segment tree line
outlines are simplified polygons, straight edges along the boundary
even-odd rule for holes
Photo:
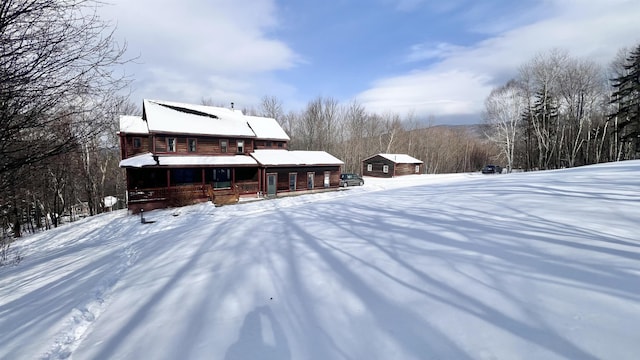
[[[517,168],[528,170],[554,169],[630,159],[640,158],[640,44],[634,49],[621,49],[607,68],[589,60],[572,57],[568,52],[556,49],[539,54],[521,66],[517,77],[494,89],[485,101],[484,122],[486,135],[497,147],[505,160],[508,169]]]
[[[420,119],[411,114],[404,116],[392,113],[380,114],[367,112],[363,105],[354,100],[343,105],[333,98],[320,96],[310,101],[303,110],[285,112],[280,100],[272,96],[263,97],[260,110],[244,109],[247,112],[276,119],[291,138],[289,145],[290,150],[319,150],[326,151],[344,161],[343,171],[360,173],[363,159],[379,153],[400,153],[410,155],[425,162],[427,173],[444,173],[476,171],[489,161],[495,161],[497,152],[495,146],[484,139],[477,128],[472,126],[433,126],[434,118]]]
[[[120,70],[120,65],[130,60],[124,58],[125,44],[118,44],[114,38],[114,28],[95,14],[100,2],[89,0],[3,0],[0,9],[0,261],[5,260],[9,243],[7,238],[57,225],[63,215],[73,216],[74,206],[83,208],[89,215],[100,211],[100,203],[104,194],[121,193],[124,185],[122,175],[118,168],[118,159],[115,118],[123,111],[129,111],[130,106],[126,96],[119,95],[129,85],[129,80]]]

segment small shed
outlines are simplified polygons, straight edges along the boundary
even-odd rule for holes
[[[381,177],[394,177],[398,176],[424,173],[424,162],[420,160],[405,154],[377,154],[362,160],[362,173],[364,176]]]

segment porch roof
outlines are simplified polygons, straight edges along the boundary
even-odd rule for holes
[[[296,151],[263,149],[259,149],[250,154],[262,165],[269,166],[298,165],[343,165],[344,163],[340,160],[332,155],[324,151]]]
[[[200,155],[184,156],[162,155],[157,156],[157,164],[151,152],[125,159],[120,162],[120,167],[132,167],[161,166],[198,166],[251,165],[256,166],[259,164],[252,157],[245,155],[213,156]]]
[[[216,156],[197,155],[199,156],[158,156],[160,165],[165,166],[203,166],[226,165],[252,165],[256,166],[259,164],[252,157],[245,155]]]

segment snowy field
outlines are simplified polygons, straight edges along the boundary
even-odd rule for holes
[[[149,212],[145,217],[156,222],[142,225],[137,217],[122,211],[100,215],[20,240],[16,245],[24,258],[17,266],[0,267],[0,359],[385,359],[638,359],[640,355],[640,160],[555,171],[501,175],[460,174],[450,175],[418,175],[394,179],[365,178],[366,186],[333,192],[251,202],[217,208],[209,204]]]

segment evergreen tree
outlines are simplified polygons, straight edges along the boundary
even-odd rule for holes
[[[616,124],[617,139],[620,144],[618,152],[618,159],[633,159],[640,158],[640,44],[631,52],[624,65],[624,73],[613,79],[613,91],[611,103],[615,106],[615,112],[610,115],[610,119]]]

